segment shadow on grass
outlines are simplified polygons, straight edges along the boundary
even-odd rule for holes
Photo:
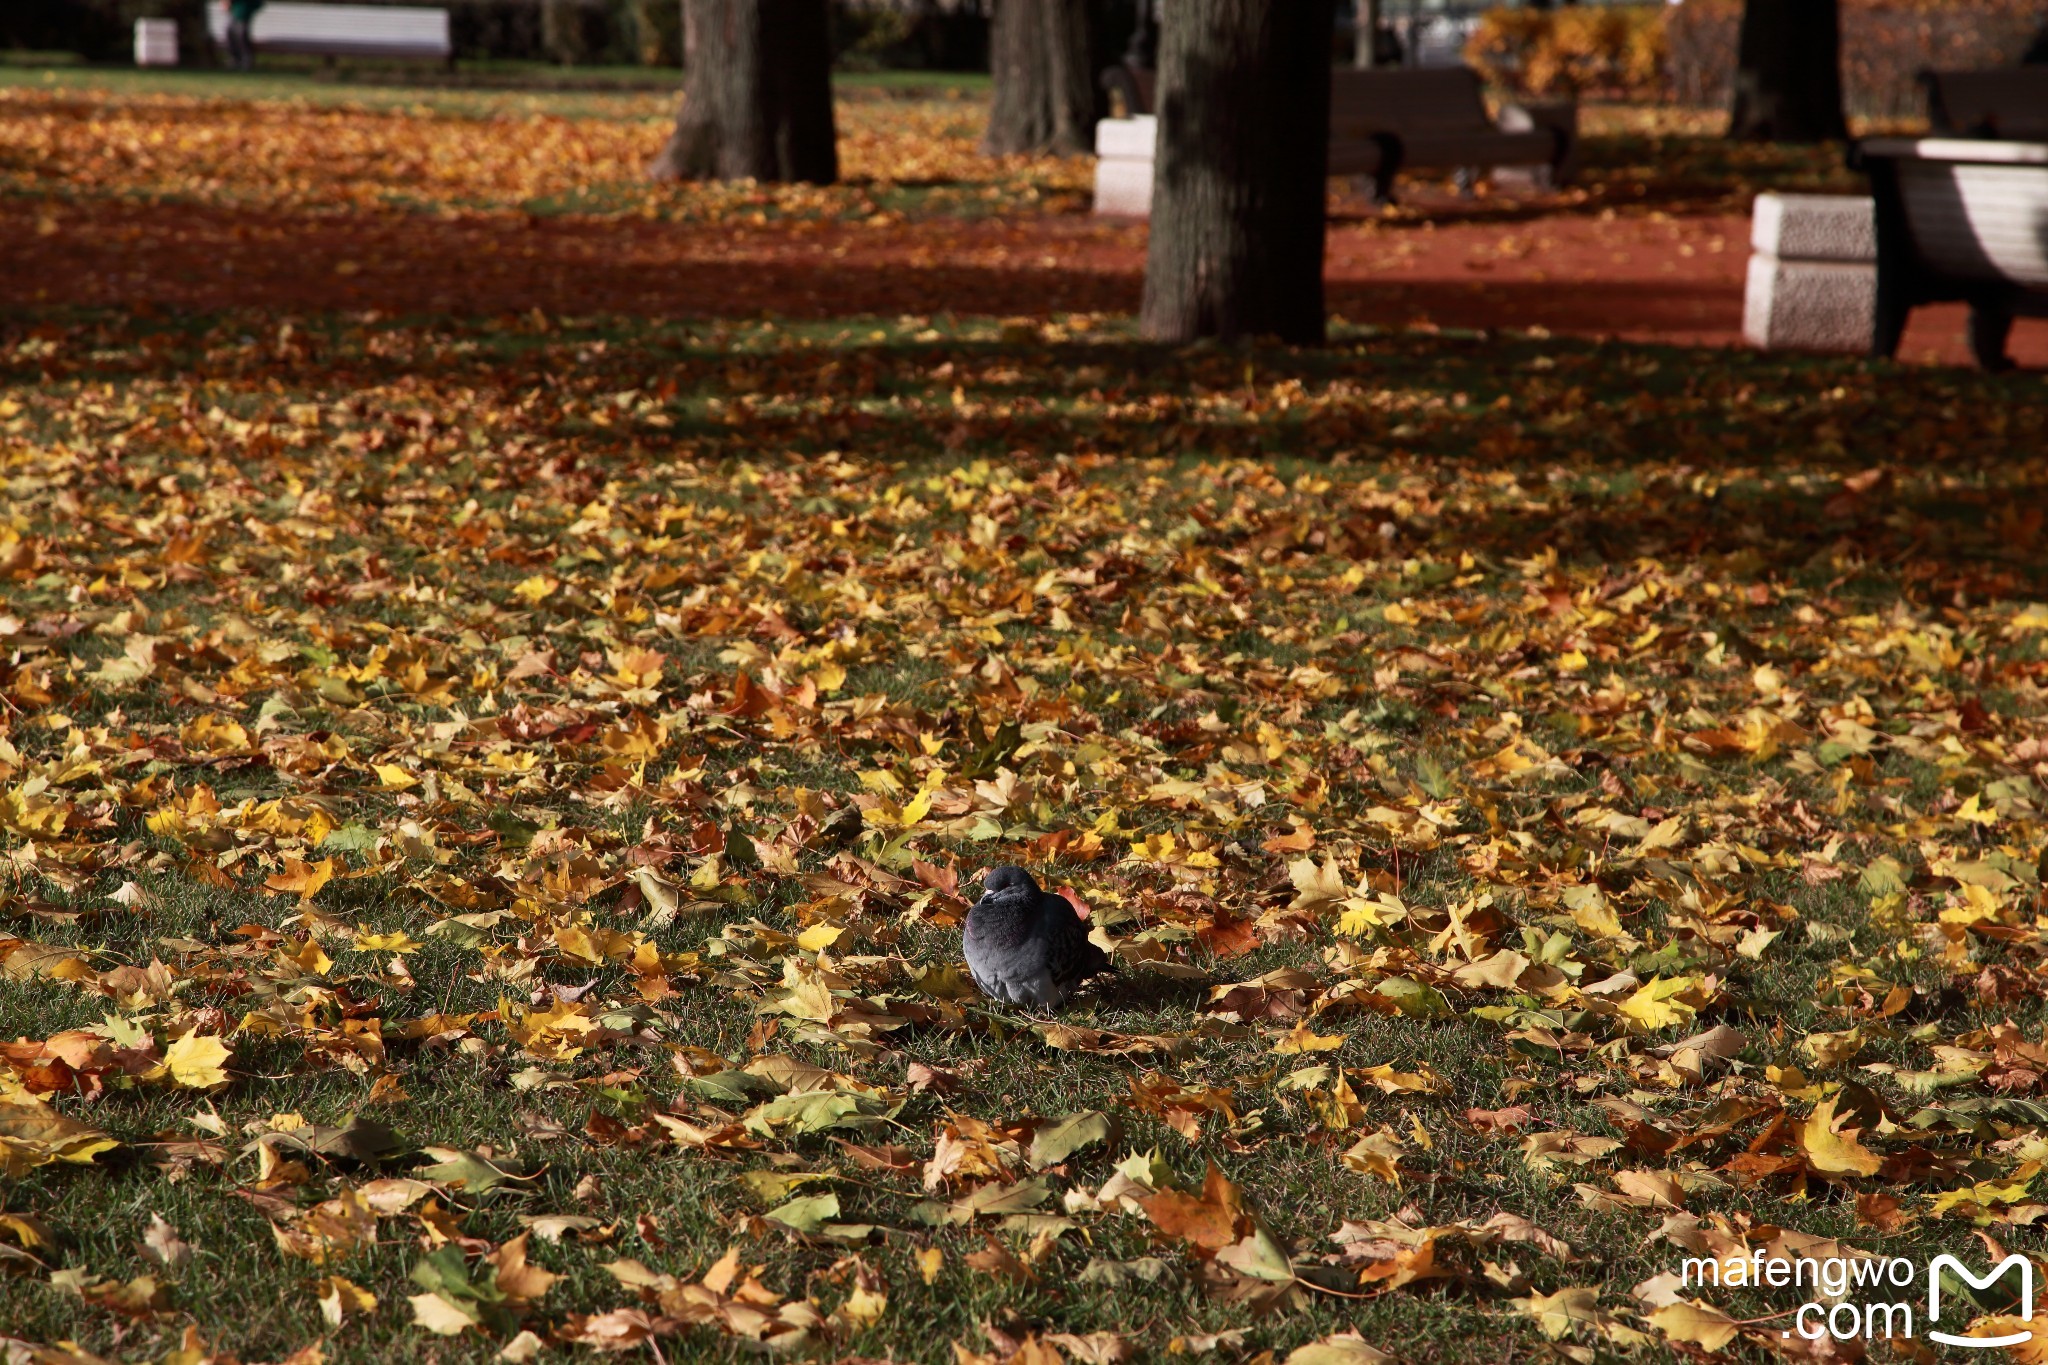
[[[2048,484],[2048,405],[2031,380],[1868,362],[1546,340],[1348,333],[1328,350],[1163,348],[1114,331],[1054,342],[982,324],[840,320],[831,324],[648,326],[626,319],[564,325],[300,321],[281,351],[277,319],[237,314],[147,322],[97,313],[0,329],[0,352],[46,351],[0,372],[19,385],[122,384],[145,390],[225,383],[230,407],[279,416],[273,381],[298,401],[354,404],[360,421],[409,431],[424,412],[517,411],[531,441],[505,444],[486,460],[445,456],[446,478],[500,495],[543,484],[596,496],[613,472],[679,450],[701,459],[777,460],[843,450],[949,465],[990,456],[1029,464],[1068,454],[1200,462],[1224,456],[1367,466],[1375,472],[1319,517],[1297,526],[1235,516],[1191,529],[1191,544],[1239,556],[1313,548],[1375,560],[1393,550],[1452,561],[1465,552],[1508,561],[1543,543],[1567,561],[1627,566],[1640,558],[1725,560],[1733,569],[1800,575],[1838,551],[1916,591],[2037,592],[2048,586],[2040,512]],[[615,417],[604,405],[622,375],[639,376],[657,408]],[[576,457],[565,462],[555,441],[573,437]]]

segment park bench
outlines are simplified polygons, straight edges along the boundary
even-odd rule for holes
[[[1873,355],[1894,355],[1911,308],[1930,302],[1960,300],[1970,304],[1969,343],[1979,364],[1991,371],[2010,367],[2006,344],[2015,314],[2048,315],[2048,143],[1954,138],[1864,140],[1855,149],[1854,162],[1869,173],[1874,197],[1877,235],[1877,281]]]
[[[453,61],[449,10],[432,8],[333,4],[269,3],[257,13],[251,27],[251,45],[260,52],[337,57],[410,58]],[[225,0],[207,0],[209,30],[216,45],[226,44],[229,16]]]
[[[2016,140],[2048,140],[2048,64],[1968,71],[1923,70],[1918,78],[1926,93],[1930,128],[1935,135]]]
[[[1328,174],[1369,180],[1376,201],[1391,202],[1394,175],[1407,169],[1450,169],[1465,183],[1478,168],[1533,168],[1552,186],[1568,176],[1576,144],[1576,108],[1569,101],[1505,107],[1498,122],[1487,114],[1478,73],[1463,67],[1333,70]],[[1148,113],[1127,118],[1103,120],[1097,124],[1096,213],[1121,216],[1148,217],[1157,121]]]
[[[1390,201],[1393,176],[1402,170],[1433,169],[1459,171],[1463,181],[1480,167],[1536,167],[1554,184],[1567,176],[1575,146],[1576,109],[1568,102],[1506,107],[1498,122],[1487,113],[1480,75],[1466,66],[1340,70],[1332,72],[1330,174],[1371,178],[1376,199]]]

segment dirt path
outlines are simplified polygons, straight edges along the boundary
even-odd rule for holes
[[[0,305],[33,308],[61,304],[178,309],[257,308],[286,313],[373,309],[389,313],[613,313],[660,317],[1130,313],[1141,297],[1145,228],[1059,213],[978,220],[759,223],[702,227],[624,217],[433,216],[393,212],[298,213],[289,210],[19,198],[0,202]],[[1737,216],[1507,216],[1450,202],[1417,206],[1430,216],[1395,222],[1339,212],[1328,237],[1329,310],[1355,323],[1547,329],[1555,334],[1691,344],[1738,345],[1748,222]],[[1964,362],[1960,307],[1918,312],[1901,354],[1912,361]],[[2021,321],[2014,352],[2029,367],[2048,366],[2048,321]]]

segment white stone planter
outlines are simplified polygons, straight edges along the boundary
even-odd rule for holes
[[[137,66],[177,66],[179,60],[177,22],[172,19],[141,18],[134,22],[134,60]]]
[[[1752,249],[1745,292],[1744,339],[1759,348],[1867,352],[1874,338],[1876,291],[1876,239],[1874,201],[1868,197],[1764,193],[1757,196],[1753,210]]]
[[[1150,215],[1157,133],[1156,116],[1140,115],[1123,119],[1104,119],[1096,124],[1095,215],[1145,219]]]

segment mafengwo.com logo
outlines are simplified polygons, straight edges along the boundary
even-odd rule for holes
[[[1680,1278],[1683,1289],[1808,1289],[1814,1295],[1792,1312],[1793,1325],[1781,1334],[1817,1341],[1825,1337],[1836,1341],[1921,1338],[1941,1345],[1969,1349],[2011,1348],[2033,1340],[2034,1263],[2015,1252],[1980,1276],[1955,1255],[1942,1254],[1923,1265],[1906,1257],[1767,1257],[1759,1247],[1749,1257],[1691,1258],[1681,1263]],[[1973,1319],[1991,1312],[2020,1325],[1997,1334],[1961,1335]]]

